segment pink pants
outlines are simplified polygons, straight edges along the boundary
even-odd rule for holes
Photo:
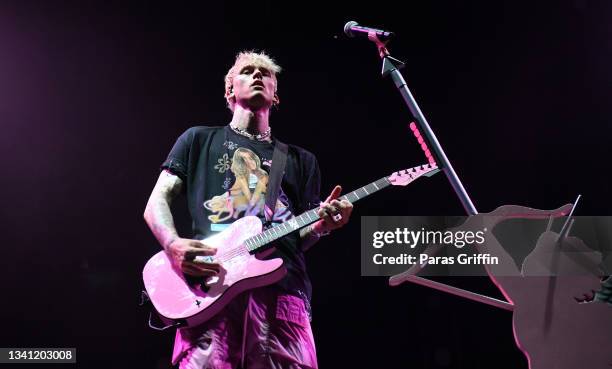
[[[173,364],[179,363],[179,369],[234,369],[240,366],[245,369],[285,369],[317,369],[316,353],[313,336],[304,302],[301,298],[279,292],[274,286],[252,290],[237,297],[221,312],[211,320],[195,328],[177,330],[173,359]]]

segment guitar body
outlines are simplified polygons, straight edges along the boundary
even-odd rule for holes
[[[217,253],[213,258],[221,263],[222,269],[218,275],[210,278],[204,283],[193,283],[179,270],[175,268],[165,251],[161,251],[152,257],[146,264],[143,271],[143,277],[145,288],[155,308],[166,323],[182,322],[189,327],[198,325],[208,320],[220,311],[237,295],[247,290],[272,284],[282,279],[286,273],[282,259],[261,260],[250,254],[244,244],[244,240],[262,233],[262,224],[259,218],[251,215],[238,220],[221,232],[202,241],[206,245],[217,248]]]

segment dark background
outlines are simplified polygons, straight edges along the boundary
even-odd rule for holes
[[[160,248],[141,217],[159,167],[180,132],[195,124],[225,125],[231,119],[223,97],[223,78],[238,50],[257,48],[270,52],[284,69],[279,81],[280,107],[272,116],[273,133],[283,140],[308,148],[319,157],[325,194],[338,182],[348,191],[402,168],[426,161],[407,127],[411,117],[390,80],[380,78],[380,61],[369,41],[346,39],[341,30],[347,20],[394,30],[398,36],[389,46],[394,56],[406,61],[404,76],[479,211],[487,212],[502,204],[518,204],[545,209],[555,208],[583,194],[579,215],[610,215],[609,204],[612,62],[612,4],[606,1],[504,2],[375,2],[370,4],[261,1],[246,3],[197,2],[157,5],[147,2],[3,2],[0,8],[0,142],[1,186],[1,347],[77,347],[79,368],[169,367],[173,334],[151,331],[146,324],[146,312],[138,307],[142,265]],[[400,188],[391,188],[356,205],[351,224],[322,241],[307,255],[314,287],[314,328],[321,367],[420,368],[527,368],[527,362],[513,341],[510,313],[414,285],[388,287],[386,278],[360,277],[359,228],[361,215],[460,215],[465,213],[443,174]],[[487,278],[441,279],[455,285],[498,297],[499,293]],[[185,215],[176,220],[184,227]]]

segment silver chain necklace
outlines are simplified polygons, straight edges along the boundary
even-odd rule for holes
[[[269,127],[262,133],[256,134],[252,134],[241,128],[235,127],[230,124],[230,128],[235,132],[248,138],[253,140],[264,141],[271,136],[271,128]]]

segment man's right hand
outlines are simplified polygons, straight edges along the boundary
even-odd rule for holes
[[[174,265],[184,273],[191,276],[198,277],[210,277],[218,274],[222,266],[217,263],[211,263],[198,260],[194,260],[196,256],[211,256],[216,254],[217,249],[207,246],[198,240],[182,238],[177,238],[168,245],[167,250]]]

